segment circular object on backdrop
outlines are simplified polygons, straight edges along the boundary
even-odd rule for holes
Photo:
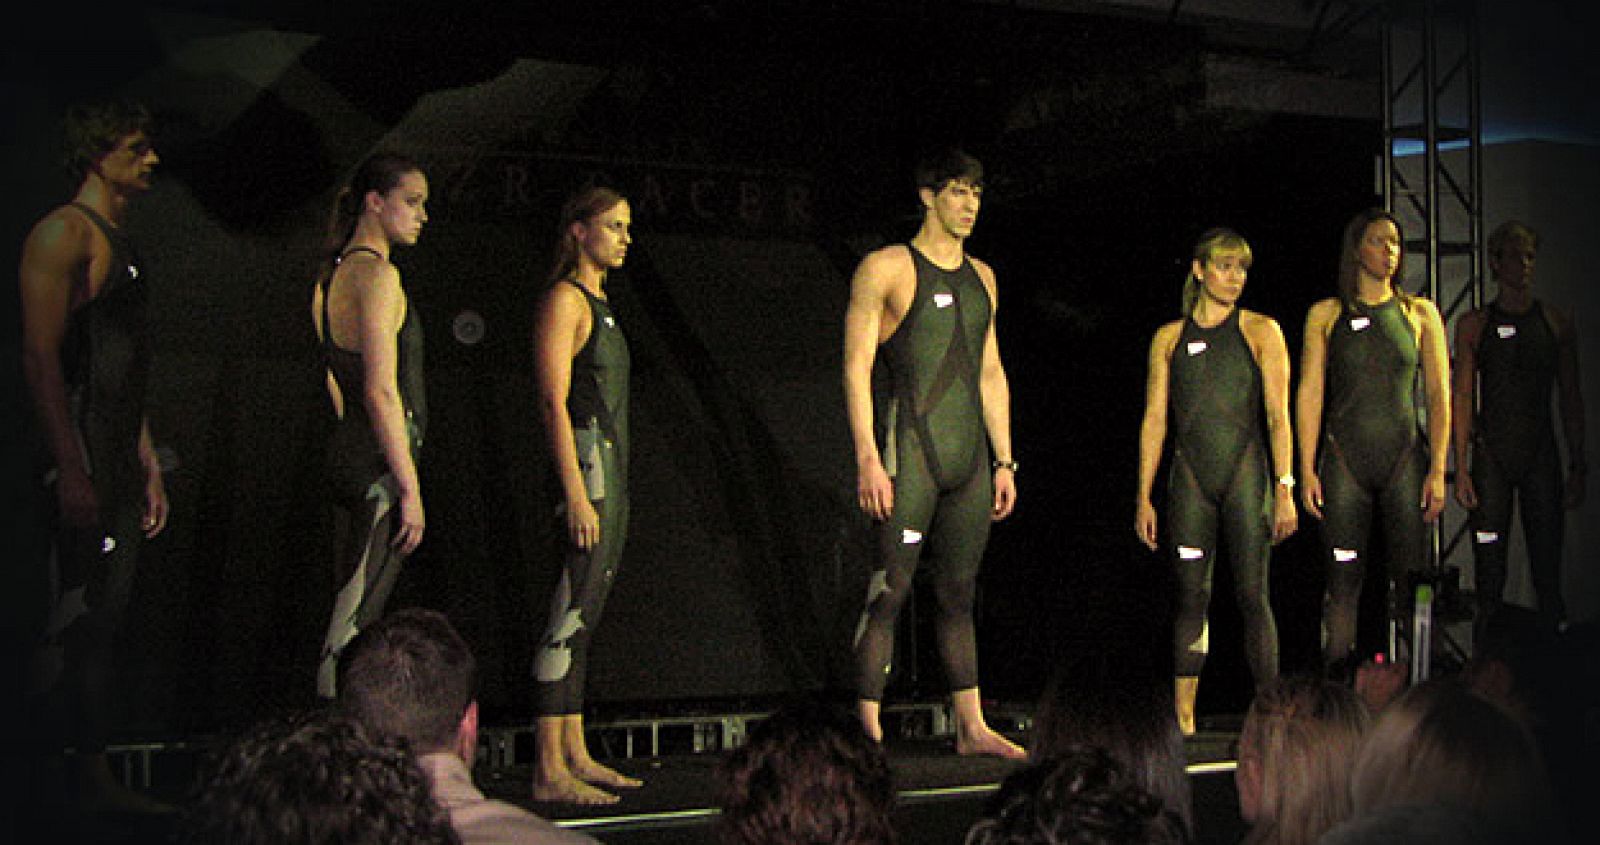
[[[487,330],[486,323],[482,315],[474,310],[468,309],[460,312],[456,315],[452,323],[452,332],[455,339],[463,345],[469,346],[476,345],[484,339]]]

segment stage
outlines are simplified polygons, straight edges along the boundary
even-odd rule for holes
[[[615,768],[646,781],[642,788],[627,792],[621,804],[597,809],[527,801],[531,733],[527,727],[493,727],[483,731],[475,777],[485,795],[522,806],[563,826],[583,831],[610,845],[654,845],[709,842],[717,819],[718,768],[728,751],[742,742],[746,728],[766,715],[760,709],[657,717],[644,716],[593,723],[590,745]],[[889,755],[897,792],[896,826],[904,843],[959,843],[1003,778],[1021,764],[994,758],[957,756],[950,733],[947,709],[941,704],[930,702],[895,706],[885,711]],[[1233,752],[1240,718],[1236,716],[1203,717],[1200,731],[1185,741],[1198,843],[1233,843],[1242,835],[1233,782]],[[119,745],[111,748],[112,760],[125,781],[181,808],[190,796],[204,757],[218,741],[214,737]],[[74,829],[50,832],[73,835],[62,841],[93,843],[168,842],[176,817],[104,817],[74,820]],[[990,707],[992,723],[1026,746],[1032,722],[1025,708],[999,705]]]

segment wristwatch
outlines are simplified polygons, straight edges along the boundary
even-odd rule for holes
[[[1020,465],[1018,461],[1012,460],[1007,461],[995,460],[992,463],[992,469],[1007,469],[1016,474]]]
[[[1292,490],[1296,485],[1296,478],[1291,474],[1287,473],[1279,476],[1276,480],[1276,484]]]

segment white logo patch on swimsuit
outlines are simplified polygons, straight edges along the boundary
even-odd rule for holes
[[[608,327],[614,328],[616,324],[614,317],[610,316],[605,316],[603,322]]]
[[[1500,538],[1498,532],[1492,531],[1475,531],[1475,539],[1478,544],[1488,544],[1498,542]]]
[[[1496,333],[1500,339],[1511,339],[1517,335],[1517,330],[1516,326],[1506,325],[1496,326]]]
[[[1358,558],[1358,552],[1352,549],[1338,548],[1332,550],[1335,562],[1346,563],[1354,561]]]
[[[1205,552],[1202,548],[1181,545],[1177,547],[1178,556],[1182,560],[1196,560],[1205,557]]]
[[[933,295],[933,301],[936,307],[941,308],[949,307],[954,302],[955,298],[953,294],[940,292]]]
[[[1350,326],[1353,331],[1362,331],[1368,328],[1371,324],[1371,318],[1364,316],[1355,316],[1350,321]]]
[[[909,545],[920,543],[923,537],[921,532],[911,529],[903,529],[902,534],[902,543]]]
[[[105,536],[102,541],[101,548],[103,554],[108,554],[114,551],[118,544],[114,537],[110,536]]]
[[[131,278],[136,280],[139,276],[139,271],[136,265],[128,265],[128,272]]]
[[[1188,355],[1193,356],[1200,354],[1208,349],[1208,342],[1201,340],[1195,340],[1188,343],[1186,347]]]

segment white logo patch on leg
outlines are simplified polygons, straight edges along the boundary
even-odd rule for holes
[[[1498,532],[1490,531],[1477,531],[1475,534],[1475,539],[1478,544],[1490,544],[1498,542],[1500,538]]]
[[[1178,555],[1181,560],[1197,560],[1205,557],[1205,550],[1197,547],[1180,545],[1177,548]]]
[[[920,543],[923,538],[922,532],[907,528],[902,530],[902,543],[908,545],[912,545]]]
[[[1354,549],[1334,548],[1333,553],[1334,561],[1342,563],[1347,563],[1355,561],[1359,556],[1358,552]]]

